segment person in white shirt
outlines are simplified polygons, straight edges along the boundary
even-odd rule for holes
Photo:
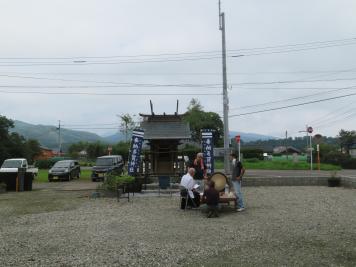
[[[200,194],[196,190],[197,187],[195,182],[193,178],[195,173],[195,169],[193,168],[189,168],[187,174],[186,174],[182,177],[180,185],[182,189],[181,190],[181,194],[183,197],[186,196],[186,189],[188,192],[189,196],[193,201],[194,199],[195,206],[199,206],[200,204]],[[185,200],[183,206],[183,200],[182,198],[181,208],[184,209],[185,207]],[[188,203],[189,205],[189,201],[188,199]],[[190,204],[192,204],[191,201]]]
[[[193,178],[195,173],[195,169],[193,168],[189,168],[187,174],[183,175],[182,179],[181,180],[180,186],[181,186],[188,190],[189,194],[191,198],[194,198],[193,190],[196,183],[195,182]]]

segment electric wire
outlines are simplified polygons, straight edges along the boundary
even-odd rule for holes
[[[24,94],[45,95],[75,95],[96,96],[175,96],[179,95],[186,96],[196,96],[194,95],[203,96],[212,96],[223,95],[220,93],[168,93],[104,93],[82,92],[51,92],[29,91],[12,91],[0,90],[0,93],[5,94]]]
[[[175,56],[198,55],[212,54],[214,55],[219,54],[220,56],[221,50],[211,50],[209,51],[181,52],[167,53],[148,54],[128,55],[120,55],[98,56],[84,56],[62,57],[0,57],[0,60],[24,60],[22,59],[31,60],[67,60],[90,59],[102,59],[125,58],[130,58],[149,57],[153,58],[165,56]],[[228,50],[226,51],[230,52],[245,52],[259,50],[257,51],[263,50],[278,49],[302,46],[313,46],[338,45],[356,41],[356,37],[349,38],[337,39],[332,40],[322,41],[316,41],[300,43],[292,44],[286,44],[270,46],[250,48],[244,48]]]
[[[279,103],[284,102],[294,101],[295,100],[309,98],[307,97],[319,96],[322,94],[327,94],[337,92],[344,90],[356,88],[356,85],[352,87],[337,88],[337,89],[330,90],[325,92],[321,92],[305,95],[297,97],[290,98],[277,100],[275,101],[271,101],[258,104],[251,105],[247,105],[235,108],[230,108],[230,110],[234,110],[251,108],[261,106]]]
[[[261,113],[278,110],[286,109],[310,104],[322,102],[338,99],[352,96],[356,95],[356,93],[351,93],[353,94],[348,94],[340,96],[333,97],[322,99],[311,101],[301,103],[290,105],[274,108],[267,109],[255,111],[244,113],[236,114],[228,116],[230,117],[236,117],[254,114]]]
[[[205,52],[193,52],[171,53],[160,54],[152,55],[147,58],[139,59],[141,57],[148,57],[143,55],[129,56],[115,56],[93,57],[76,57],[40,58],[30,57],[26,58],[22,57],[15,58],[5,57],[0,58],[0,60],[15,60],[28,59],[47,60],[51,59],[72,60],[67,62],[59,61],[49,62],[51,61],[44,62],[28,61],[8,62],[4,61],[0,62],[0,66],[4,66],[8,67],[15,66],[47,66],[70,65],[74,66],[106,64],[127,64],[150,63],[168,62],[189,61],[204,60],[221,59],[220,51],[207,51]],[[344,39],[332,41],[317,42],[313,42],[301,44],[274,46],[262,48],[240,49],[229,50],[228,53],[235,53],[241,51],[245,51],[247,53],[236,55],[227,56],[232,57],[250,56],[267,54],[284,53],[294,52],[313,49],[318,49],[338,46],[351,45],[356,44],[356,38],[347,38],[349,39]],[[271,49],[278,48],[283,50],[271,51],[265,51],[254,53],[248,53],[250,51]],[[113,58],[133,58],[135,59],[116,61],[112,61]],[[105,59],[110,58],[110,60],[93,61],[83,60],[86,59],[97,59],[99,58]],[[289,47],[298,47],[300,46],[307,46],[295,49],[289,49]],[[163,56],[177,56],[175,57],[171,57],[161,58]],[[190,57],[185,56],[190,55]],[[183,54],[185,57],[182,57]]]

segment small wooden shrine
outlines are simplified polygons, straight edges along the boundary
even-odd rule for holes
[[[178,158],[178,145],[184,140],[191,140],[191,134],[189,124],[183,121],[183,114],[178,114],[178,100],[177,103],[177,111],[173,114],[164,114],[158,115],[153,112],[152,102],[150,100],[151,108],[151,114],[139,114],[143,119],[141,123],[141,127],[144,131],[144,139],[149,147],[149,151],[145,156],[147,162],[148,160],[150,167],[150,174],[156,175],[154,174],[160,175],[164,174],[171,175],[177,174]]]

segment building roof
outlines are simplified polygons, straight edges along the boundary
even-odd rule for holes
[[[191,139],[191,134],[189,124],[184,122],[181,120],[166,120],[162,121],[156,120],[147,120],[142,122],[141,123],[141,127],[144,131],[144,139],[147,140],[171,139]]]
[[[285,153],[287,148],[287,152],[290,153],[300,153],[302,152],[298,149],[294,147],[290,146],[287,147],[283,146],[277,146],[279,147],[275,147],[273,150],[274,153]]]

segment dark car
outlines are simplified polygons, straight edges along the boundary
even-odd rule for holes
[[[98,157],[96,161],[96,165],[92,168],[92,173],[91,177],[92,181],[104,180],[104,178],[107,173],[111,173],[120,174],[123,172],[124,163],[123,159],[121,155],[112,155],[110,156],[106,156]]]
[[[53,167],[49,170],[48,175],[48,179],[50,182],[54,180],[65,180],[69,181],[74,178],[79,178],[80,176],[81,171],[80,166],[78,161],[72,160],[62,160],[57,162],[56,162]]]

